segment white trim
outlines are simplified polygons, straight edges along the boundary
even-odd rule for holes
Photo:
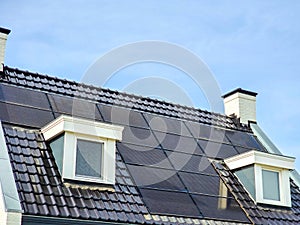
[[[94,136],[103,137],[116,140],[122,140],[122,132],[124,128],[121,126],[113,125],[101,122],[98,122],[90,120],[62,115],[41,129],[45,139],[48,140],[53,138],[64,132],[71,132],[79,134]]]
[[[259,126],[259,125],[255,123],[251,123],[250,126],[254,133],[257,137],[258,139],[267,150],[268,152],[281,155],[283,154],[281,152],[275,145],[267,136]],[[291,176],[293,180],[297,185],[299,188],[300,186],[300,176],[296,169],[291,172]]]
[[[278,155],[253,150],[248,152],[238,155],[232,157],[224,160],[224,161],[229,168],[231,170],[232,170],[243,167],[253,164],[261,164],[263,165],[292,170],[294,169],[294,166],[295,158],[293,157]]]
[[[255,186],[255,190],[256,196],[252,196],[256,202],[260,203],[291,207],[291,198],[289,176],[290,178],[290,170],[294,169],[295,158],[291,157],[262,152],[256,151],[253,150],[224,160],[224,161],[230,170],[234,170],[245,167],[245,166],[254,165]],[[279,201],[266,199],[263,198],[263,189],[262,170],[274,171],[279,173],[279,179],[280,199]]]
[[[63,153],[62,178],[64,179],[84,181],[105,184],[115,184],[115,164],[116,144],[116,140],[122,140],[122,135],[123,127],[114,125],[77,118],[62,115],[43,128],[41,130],[46,140],[51,140],[64,132],[64,149],[62,149]],[[76,153],[77,139],[88,140],[103,143],[103,151],[101,177],[97,178],[80,176],[76,176],[75,172],[76,164]]]
[[[9,157],[1,121],[0,122],[0,179],[0,225],[8,224],[15,225],[21,225],[22,210],[14,178]]]

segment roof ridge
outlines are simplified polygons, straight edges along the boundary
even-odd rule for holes
[[[209,121],[203,122],[209,124],[214,124],[215,121],[219,120],[226,124],[231,124],[231,126],[221,125],[220,124],[217,126],[226,127],[231,129],[244,130],[249,131],[249,128],[237,125],[232,118],[220,113],[213,112],[190,106],[183,105],[166,101],[143,96],[119,91],[101,87],[95,86],[91,84],[82,83],[70,80],[63,78],[59,78],[55,76],[50,76],[46,74],[36,73],[26,70],[22,70],[17,68],[13,68],[5,65],[3,72],[5,78],[4,79],[0,77],[0,79],[5,81],[9,83],[17,84],[22,86],[36,89],[45,90],[41,85],[35,85],[29,82],[40,82],[44,84],[50,84],[63,87],[65,83],[66,85],[75,92],[77,91],[76,96],[82,98],[101,101],[100,96],[105,95],[105,97],[108,97],[106,94],[113,95],[109,97],[113,97],[114,97],[114,100],[118,100],[130,102],[136,103],[137,102],[144,104],[144,105],[153,107],[156,105],[157,108],[163,108],[168,110],[172,110],[172,114],[177,114],[177,116],[171,115],[171,117],[177,117],[181,114],[187,114],[186,119],[191,120],[191,115],[198,114],[196,115],[213,121]],[[56,91],[48,87],[46,91],[53,93],[62,93],[57,90]],[[76,88],[85,88],[90,90],[82,90],[76,90]],[[137,109],[141,107],[136,108],[133,103],[131,108]],[[122,107],[126,107],[123,103],[123,105],[118,101]],[[69,95],[71,94],[64,93],[64,95]],[[85,93],[85,97],[82,96],[84,92]],[[91,95],[92,93],[93,97],[86,95]],[[13,77],[18,78],[13,80]],[[73,92],[72,96],[76,95]],[[115,101],[114,104],[118,105]],[[130,99],[123,99],[128,98]]]

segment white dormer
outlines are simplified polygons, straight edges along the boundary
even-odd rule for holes
[[[239,179],[254,200],[258,203],[268,204],[280,206],[291,207],[290,178],[290,170],[294,170],[294,162],[296,158],[256,151],[251,151],[238,155],[224,160],[226,164],[234,173]]]
[[[62,115],[41,129],[42,132],[46,141],[48,140],[58,167],[64,180],[67,180],[93,182],[104,184],[115,184],[115,163],[116,141],[122,139],[122,135],[123,127],[84,119],[67,116]]]

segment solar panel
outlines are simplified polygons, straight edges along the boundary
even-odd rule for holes
[[[98,105],[100,111],[103,117],[106,122],[110,122],[114,124],[120,124],[130,126],[140,127],[144,128],[148,128],[148,126],[145,120],[140,112],[135,111],[132,109],[128,109],[122,108],[115,106],[102,105]]]
[[[235,199],[231,198],[217,197],[201,195],[191,195],[194,200],[196,204],[202,213],[204,217],[209,218],[226,219],[231,220],[235,220],[243,222],[249,222],[245,214],[239,206]]]
[[[19,124],[22,125],[34,127],[38,127],[39,128],[44,126],[50,122],[54,119],[54,117],[51,111],[42,110],[29,107],[15,105],[13,104],[4,103],[0,103],[0,120],[2,121]]]
[[[222,158],[222,159],[230,157],[238,154],[238,153],[234,148],[233,146],[226,144],[222,143],[218,143],[204,140],[198,140],[198,142],[204,152],[205,152],[206,156],[214,158]]]
[[[149,187],[158,189],[169,190],[185,191],[185,188],[179,178],[175,170],[170,170],[154,168],[143,166],[138,166],[130,165],[126,164],[135,182],[138,187]]]
[[[193,155],[176,152],[170,151],[166,151],[167,154],[169,159],[176,170],[180,170],[190,172],[201,173],[216,174],[215,170],[214,169],[209,161],[205,156]]]
[[[142,165],[153,166],[163,168],[167,168],[171,169],[172,167],[165,153],[160,149],[150,147],[140,146],[130,144],[122,143],[117,143],[117,148],[122,156],[126,164],[127,163]]]
[[[125,126],[123,132],[122,142],[138,145],[146,146],[155,148],[160,146],[158,142],[151,131],[148,129],[141,128],[135,127],[131,127]]]
[[[102,121],[102,119],[100,114],[95,104],[88,101],[81,100],[74,98],[60,96],[54,95],[49,95],[49,99],[52,106],[54,112],[58,114],[65,114],[82,117],[93,120],[98,120]]]
[[[183,216],[202,217],[200,213],[191,198],[187,193],[172,192],[156,190],[140,189],[144,201],[152,214],[166,214],[178,216]]]
[[[24,89],[19,87],[15,87],[2,84],[0,84],[0,101],[10,102],[13,103],[17,103],[26,106],[31,106],[44,109],[50,110],[50,106],[45,93],[33,91],[33,90]]]
[[[261,150],[263,150],[263,148],[259,142],[251,135],[245,132],[233,131],[226,131],[226,135],[231,142],[235,145],[239,145],[244,147],[253,148]]]
[[[155,131],[154,133],[158,140],[161,144],[164,149],[181,152],[192,154],[203,154],[203,153],[198,145],[196,140],[193,138],[181,136],[173,134],[169,134]]]
[[[183,122],[177,119],[170,118],[158,115],[148,114],[144,114],[145,117],[152,130],[160,131],[166,133],[176,134],[186,136],[190,136],[191,138],[191,134],[190,133]]]
[[[199,138],[204,139],[227,143],[229,142],[225,135],[225,130],[212,127],[193,122],[189,122],[185,121],[186,126],[188,127],[195,138]]]
[[[182,181],[188,190],[188,192],[198,193],[212,195],[219,196],[220,194],[220,189],[224,188],[223,187],[221,182],[219,176],[197,174],[193,173],[179,172],[179,175],[182,180]]]

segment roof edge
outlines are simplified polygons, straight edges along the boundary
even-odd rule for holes
[[[11,30],[6,28],[0,27],[0,33],[3,33],[7,35],[11,32]]]
[[[242,89],[243,88],[238,88],[234,89],[234,90],[227,93],[222,96],[222,98],[227,98],[227,97],[232,95],[236,93],[240,93],[248,95],[255,97],[256,97],[258,93]]]

